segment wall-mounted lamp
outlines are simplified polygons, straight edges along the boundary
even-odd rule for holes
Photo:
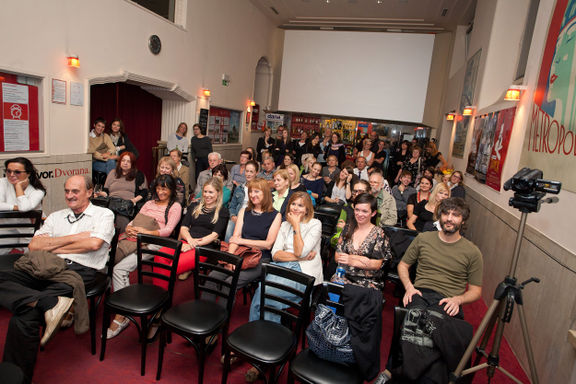
[[[465,116],[471,116],[473,113],[475,109],[475,107],[473,106],[466,106],[463,110],[462,115]]]
[[[526,86],[515,85],[511,85],[507,90],[505,94],[504,100],[509,101],[519,101],[522,94],[527,88]]]
[[[255,101],[251,100],[250,102],[250,106],[254,107],[256,105]]]
[[[446,120],[449,121],[454,121],[456,116],[456,114],[455,110],[454,110],[450,111],[450,112],[446,114]]]
[[[69,55],[67,58],[67,65],[70,67],[78,68],[80,67],[80,63],[78,55]]]
[[[211,95],[211,91],[208,89],[203,89],[202,92],[203,96],[206,97],[210,97]]]

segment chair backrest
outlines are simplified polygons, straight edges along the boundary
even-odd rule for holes
[[[390,240],[390,244],[393,255],[393,259],[397,262],[403,257],[404,253],[410,244],[419,233],[416,231],[408,229],[392,226],[383,226],[383,229]]]
[[[137,257],[138,263],[137,267],[138,277],[138,283],[143,284],[143,277],[150,277],[163,280],[168,281],[168,291],[171,301],[173,289],[175,284],[177,267],[181,251],[182,242],[174,239],[155,236],[142,234],[138,234],[137,239]],[[159,269],[171,271],[168,275],[157,273]],[[156,256],[169,262],[163,262],[155,261]],[[161,248],[168,248],[171,252],[164,252]],[[142,268],[146,266],[151,268]]]
[[[115,230],[114,235],[111,242],[109,250],[109,255],[106,267],[107,267],[107,270],[106,275],[110,278],[110,282],[111,281],[113,273],[113,267],[115,263],[115,256],[119,239],[120,233],[119,227],[115,227]]]
[[[335,309],[337,315],[343,315],[344,305],[341,303],[342,299],[342,294],[344,287],[342,284],[338,284],[330,282],[323,282],[322,287],[322,293],[318,302],[327,306]]]
[[[400,345],[400,341],[401,331],[405,316],[406,316],[409,310],[405,308],[396,306],[394,309],[394,317],[393,332],[389,354],[389,362],[393,368],[394,367],[398,366],[402,360]]]
[[[226,300],[228,313],[231,313],[237,288],[238,279],[241,270],[242,258],[232,254],[218,250],[204,247],[196,247],[195,256],[195,267],[193,271],[194,278],[195,298],[196,300],[200,299],[203,292],[214,295]],[[234,266],[233,270],[224,267],[227,264]],[[220,274],[210,275],[212,271],[221,273]]]
[[[319,220],[322,224],[322,235],[331,237],[335,232],[339,216],[330,213],[314,211],[314,217]]]
[[[25,239],[30,239],[34,236],[34,234],[40,227],[42,223],[42,211],[36,210],[23,212],[21,211],[0,211],[0,247],[1,249],[26,247],[30,240],[26,242]]]
[[[273,264],[263,263],[262,270],[260,319],[263,320],[265,312],[270,312],[279,315],[283,324],[294,324],[294,328],[295,336],[299,334],[303,321],[307,318],[309,311],[311,293],[315,279],[310,275]],[[267,300],[275,301],[283,304],[288,307],[283,310],[266,304]],[[290,299],[278,296],[278,290],[291,294],[292,298]],[[278,279],[270,280],[266,276],[275,276],[288,280],[284,282]],[[293,285],[294,282],[302,285],[304,289],[296,289]]]

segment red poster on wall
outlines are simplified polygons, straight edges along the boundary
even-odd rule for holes
[[[34,86],[18,84],[16,75],[0,73],[0,152],[25,151],[39,151],[38,97],[38,88]]]
[[[516,107],[499,111],[498,119],[494,139],[488,170],[486,176],[486,184],[495,190],[500,191],[501,185],[501,176],[504,163],[506,156],[511,134],[516,111]]]

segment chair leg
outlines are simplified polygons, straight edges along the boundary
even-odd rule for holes
[[[205,345],[204,341],[201,341],[199,348],[197,349],[198,353],[197,352],[198,366],[198,384],[203,384],[203,380],[205,364],[206,345]]]
[[[227,377],[230,370],[230,352],[227,348],[224,353],[224,364],[223,368],[221,384],[226,384],[227,382]],[[223,339],[223,343],[225,342]]]
[[[141,332],[142,332],[140,336],[141,348],[141,376],[145,376],[146,360],[147,345],[148,341],[147,339],[148,337],[148,326],[147,317],[142,315],[141,320]]]
[[[94,355],[96,354],[96,329],[95,331],[96,325],[96,299],[95,297],[91,297],[89,301],[89,324],[90,330],[91,350],[91,354]]]
[[[100,361],[103,361],[104,359],[106,347],[107,335],[107,329],[109,325],[111,320],[110,318],[110,314],[106,306],[104,306],[101,337],[101,346]]]
[[[160,380],[162,371],[163,361],[164,350],[166,345],[166,336],[168,331],[166,329],[162,329],[157,332],[161,332],[160,335],[159,345],[158,360],[156,379],[156,380]]]

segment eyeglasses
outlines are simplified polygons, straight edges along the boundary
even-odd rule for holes
[[[7,169],[5,172],[9,175],[13,174],[18,176],[23,173],[27,173],[26,171],[14,170]]]

